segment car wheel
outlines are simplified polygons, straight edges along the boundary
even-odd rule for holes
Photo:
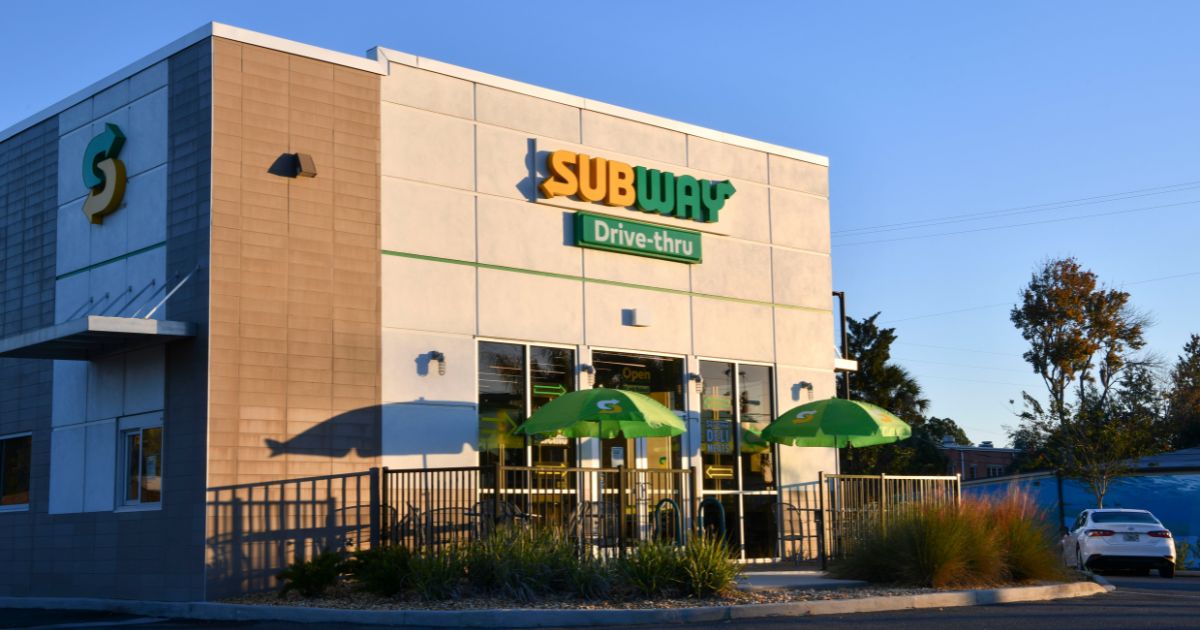
[[[1175,574],[1175,569],[1174,565],[1165,565],[1158,569],[1159,576],[1163,578],[1173,578]]]

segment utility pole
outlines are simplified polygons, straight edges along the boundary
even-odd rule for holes
[[[838,299],[840,315],[841,353],[843,359],[849,359],[847,321],[845,303],[845,291],[833,291],[832,295]],[[850,371],[844,371],[841,373],[843,378],[842,385],[841,397],[845,399],[850,399]]]

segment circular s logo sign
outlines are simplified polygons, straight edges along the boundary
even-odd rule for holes
[[[621,412],[622,410],[618,399],[608,399],[595,402],[597,409],[602,413],[612,414]]]
[[[124,163],[117,158],[125,141],[125,137],[119,128],[111,123],[106,123],[104,131],[91,140],[84,151],[83,160],[83,181],[89,192],[82,210],[92,224],[100,224],[103,217],[117,209],[122,201],[126,183],[126,172]]]

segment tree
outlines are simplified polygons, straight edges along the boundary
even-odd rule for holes
[[[1200,335],[1193,334],[1185,345],[1183,355],[1179,356],[1170,373],[1170,388],[1166,401],[1169,430],[1172,436],[1172,448],[1179,449],[1200,446]]]
[[[852,399],[864,401],[885,408],[912,426],[913,437],[903,442],[857,449],[851,448],[842,450],[842,471],[849,473],[945,474],[947,459],[937,448],[944,435],[950,435],[962,443],[969,443],[964,432],[950,418],[924,418],[929,401],[923,397],[919,383],[906,369],[891,362],[890,347],[897,337],[894,328],[880,328],[876,322],[880,312],[862,320],[848,318],[848,347],[851,355],[858,361],[859,369],[850,379],[850,395]]]
[[[1020,426],[1009,433],[1015,445],[1029,450],[1018,463],[1019,468],[1054,466],[1068,476],[1080,478],[1089,486],[1101,507],[1111,479],[1127,472],[1133,461],[1156,450],[1161,406],[1146,403],[1147,387],[1155,389],[1148,361],[1133,354],[1145,346],[1144,333],[1150,318],[1132,309],[1127,292],[1100,287],[1095,274],[1083,268],[1073,257],[1045,262],[1021,293],[1021,300],[1009,316],[1030,346],[1023,356],[1043,381],[1049,398],[1045,405],[1027,392],[1023,393],[1025,408],[1019,413]]]

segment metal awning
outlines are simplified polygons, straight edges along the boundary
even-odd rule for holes
[[[195,336],[197,328],[195,323],[138,318],[89,315],[75,320],[0,339],[0,357],[72,360],[89,360],[120,352],[125,352],[163,344],[176,340]]]

